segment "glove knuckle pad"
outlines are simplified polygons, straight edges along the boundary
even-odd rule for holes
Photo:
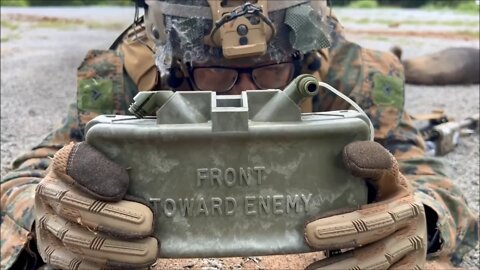
[[[330,217],[311,222],[305,227],[305,236],[308,244],[315,248],[324,249],[340,248],[355,247],[377,241],[408,225],[411,220],[419,216],[423,213],[423,207],[415,202],[409,203],[402,200],[400,203],[389,206],[381,204],[373,206],[368,206],[367,208],[344,215]]]
[[[349,169],[353,175],[366,178],[373,178],[380,174],[384,171],[392,168],[393,165],[390,153],[380,145],[378,143],[367,141],[358,141],[360,142],[349,143],[344,149],[343,159],[347,169]]]
[[[46,245],[44,252],[47,258],[52,264],[62,266],[69,265],[69,263],[65,264],[65,262],[73,258],[82,257],[92,261],[106,265],[110,264],[120,267],[141,265],[146,266],[154,262],[158,251],[158,244],[156,239],[151,237],[137,240],[128,241],[115,238],[99,233],[95,233],[84,228],[76,224],[54,215],[47,215],[42,226],[47,230],[41,233],[49,233],[63,243],[63,245],[68,251],[63,252],[58,244],[50,238]]]
[[[88,192],[91,193],[100,199],[108,201],[117,201],[124,197],[127,190],[129,179],[126,170],[114,162],[105,157],[104,155],[92,147],[85,143],[80,143],[70,155],[67,170],[68,175],[75,179],[78,184]]]

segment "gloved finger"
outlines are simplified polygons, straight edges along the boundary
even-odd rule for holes
[[[36,232],[37,236],[38,250],[44,262],[56,268],[63,269],[89,270],[96,269],[108,269],[112,268],[117,269],[132,269],[147,268],[147,266],[152,265],[154,261],[139,265],[113,261],[106,259],[97,259],[94,261],[90,260],[89,261],[85,255],[80,256],[72,252],[62,245],[59,239],[47,231],[37,227]]]
[[[376,197],[376,201],[386,200],[391,198],[406,195],[408,192],[408,185],[406,180],[403,175],[399,172],[398,163],[394,157],[381,145],[372,141],[358,141],[349,144],[343,148],[343,160],[346,167],[352,175],[362,178],[370,182],[375,188],[377,192]]]
[[[357,249],[352,250],[338,256],[334,256],[312,264],[306,269],[418,269],[423,269],[426,259],[427,238],[426,223],[425,215],[421,215],[407,224],[408,226],[381,240]]]
[[[402,262],[402,265],[409,267],[401,269],[414,269],[418,270],[422,269],[425,263],[426,253],[426,245],[424,237],[416,234],[407,236],[408,229],[396,233],[382,240],[360,248],[347,252],[343,254],[330,257],[313,263],[305,269],[391,269],[392,266],[399,265],[397,262]],[[419,258],[419,260],[411,260],[411,258]],[[407,262],[409,264],[403,264]]]
[[[38,234],[41,234],[47,245],[43,244],[45,246],[44,251],[45,260],[48,261],[49,254],[55,248],[47,247],[53,245],[64,251],[57,251],[57,253],[68,253],[68,259],[74,257],[78,258],[105,266],[125,267],[132,268],[144,267],[153,264],[156,259],[158,251],[158,243],[156,239],[152,237],[130,241],[119,240],[100,233],[94,233],[78,225],[53,214],[52,210],[46,205],[40,202],[37,211],[37,222]]]
[[[73,269],[82,270],[101,269],[102,266],[92,262],[79,258],[72,253],[68,251],[62,246],[60,241],[55,237],[46,231],[36,226],[36,238],[37,242],[38,250],[44,262],[53,267],[61,269]]]
[[[76,256],[72,253],[66,250],[58,239],[47,231],[39,226],[40,222],[39,219],[52,212],[52,210],[39,198],[35,196],[35,211],[36,223],[35,230],[37,246],[38,251],[44,262],[53,267],[63,269],[76,269],[80,270],[89,269],[100,269],[101,266],[92,262],[81,259]]]
[[[104,201],[117,201],[123,198],[126,194],[129,182],[129,178],[126,170],[86,143],[82,142],[80,143],[70,143],[55,153],[52,165],[52,169],[57,176],[62,180],[78,188],[97,199]]]
[[[38,185],[36,189],[36,197],[40,197],[43,201],[51,207],[56,214],[69,220],[88,227],[93,230],[103,232],[110,235],[125,238],[140,238],[150,235],[153,231],[153,213],[147,206],[136,202],[123,200],[116,202],[105,202],[93,199],[80,190],[67,184],[60,180],[56,179],[54,174],[49,173]]]
[[[426,259],[426,251],[424,254],[423,250],[419,249],[414,252],[412,252],[408,254],[399,261],[392,265],[389,269],[391,270],[412,269],[416,270],[425,269]],[[425,246],[425,250],[427,249]]]
[[[311,247],[322,250],[331,249],[351,248],[368,244],[384,238],[398,230],[406,226],[415,219],[420,217],[424,217],[424,209],[422,204],[414,200],[413,196],[408,196],[403,198],[394,200],[387,203],[382,203],[370,204],[362,206],[360,210],[338,215],[323,218],[307,223],[305,230],[305,238],[307,242]]]

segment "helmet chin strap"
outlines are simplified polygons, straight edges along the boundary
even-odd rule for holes
[[[144,26],[140,25],[144,22],[144,18],[139,16],[139,10],[140,6],[137,2],[139,1],[135,1],[135,10],[133,24],[135,39],[152,52],[152,54],[155,54],[155,51],[147,44],[140,38],[138,38],[138,31],[135,29],[139,28],[141,28]],[[143,0],[143,5],[145,5],[145,3]]]

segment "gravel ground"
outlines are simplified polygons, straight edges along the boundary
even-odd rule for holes
[[[123,26],[128,25],[133,17],[133,8],[2,8],[1,55],[1,173],[4,175],[14,157],[26,151],[37,144],[45,134],[58,124],[66,113],[67,106],[74,100],[75,90],[75,71],[88,50],[94,48],[107,48],[116,37]],[[439,108],[446,110],[449,116],[460,119],[479,112],[479,85],[461,86],[430,87],[407,85],[406,92],[406,107],[410,113],[426,113]],[[472,209],[479,211],[479,135],[478,133],[462,139],[455,151],[441,158],[451,169],[450,174],[463,191]],[[398,37],[389,35],[385,36],[369,36],[347,32],[349,38],[366,47],[387,51],[393,44],[402,46],[404,53],[404,58],[408,58],[438,51],[444,48],[455,46],[479,47],[478,39],[453,40],[444,38]],[[375,14],[400,21],[405,20],[422,20],[469,21],[478,22],[478,17],[448,12],[369,10],[336,9],[339,18],[374,18]],[[13,22],[15,26],[3,24],[9,15],[19,13],[81,19],[91,19],[107,23],[115,22],[115,28],[110,24],[92,26],[65,24],[59,23],[47,26],[31,22]],[[479,252],[478,247],[467,256],[463,266],[466,268],[479,269]],[[358,30],[371,30],[386,28],[376,23],[362,25],[346,20],[345,26]],[[215,269],[226,267],[222,261],[208,260],[204,259],[196,263]],[[437,30],[442,28],[438,25],[433,26],[423,25],[418,29]],[[248,261],[255,261],[255,258],[244,258],[242,264]],[[444,26],[452,31],[452,24]],[[473,27],[472,31],[478,32],[478,27]]]

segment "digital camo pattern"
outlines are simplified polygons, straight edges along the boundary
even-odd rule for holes
[[[78,75],[77,104],[71,104],[67,115],[60,126],[46,136],[40,144],[31,151],[16,158],[11,166],[15,169],[1,178],[1,269],[7,269],[11,267],[27,244],[32,232],[34,192],[36,186],[45,175],[54,153],[70,141],[80,142],[84,140],[84,128],[87,122],[99,114],[126,114],[130,102],[137,91],[136,87],[130,87],[128,91],[124,91],[124,81],[131,85],[130,81],[123,72],[123,65],[121,56],[115,51],[104,51],[94,50],[88,52],[83,62],[78,69]]]
[[[329,65],[328,71],[322,74],[322,79],[347,95],[359,104],[369,116],[375,128],[375,139],[391,152],[398,160],[402,172],[411,182],[416,192],[421,197],[424,204],[434,210],[439,218],[436,224],[440,232],[441,244],[439,251],[429,254],[429,258],[444,256],[450,257],[452,263],[459,264],[466,253],[478,244],[478,214],[469,208],[461,192],[446,175],[442,163],[437,159],[425,157],[425,144],[421,136],[415,128],[409,115],[403,111],[404,103],[404,83],[403,67],[391,53],[379,52],[365,49],[344,39],[337,25],[336,37],[328,53]],[[322,92],[319,97],[320,103],[313,106],[322,111],[348,109],[350,107],[346,102],[330,93]]]
[[[26,246],[29,239],[31,238],[32,226],[34,220],[33,209],[35,188],[44,173],[36,171],[31,173],[31,176],[27,176],[29,173],[17,173],[16,177],[7,182],[2,181],[1,188],[1,218],[0,220],[1,238],[0,242],[1,246],[1,261],[0,268],[5,269],[10,267]]]
[[[398,60],[391,54],[364,49],[353,43],[347,41],[342,37],[340,25],[333,21],[336,30],[332,34],[332,46],[329,51],[322,50],[323,60],[320,73],[321,78],[355,100],[367,113],[371,118],[375,128],[375,139],[387,148],[398,159],[402,171],[412,183],[418,195],[422,197],[423,203],[435,211],[439,218],[437,224],[441,234],[441,245],[439,250],[429,255],[429,259],[436,260],[449,257],[453,263],[458,264],[465,253],[478,243],[478,217],[468,206],[460,191],[443,172],[443,165],[436,160],[424,156],[424,141],[413,126],[411,119],[403,110],[404,100],[403,69]],[[121,64],[121,55],[114,51],[90,51],[79,69],[79,106],[72,105],[69,114],[61,127],[48,135],[42,143],[31,152],[18,158],[14,163],[15,170],[6,175],[2,180],[1,191],[2,269],[11,266],[28,241],[31,227],[33,221],[32,214],[34,187],[43,176],[53,153],[69,141],[83,141],[83,127],[88,120],[100,113],[125,113],[128,105],[137,91],[131,80],[123,72]],[[346,102],[327,92],[322,92],[313,105],[314,111],[324,111],[350,108]]]
[[[78,112],[79,126],[83,129],[85,124],[96,116],[102,114],[127,114],[128,110],[128,105],[133,97],[125,97],[124,88],[123,62],[121,57],[117,51],[111,50],[90,50],[78,69],[77,78],[77,108]]]

